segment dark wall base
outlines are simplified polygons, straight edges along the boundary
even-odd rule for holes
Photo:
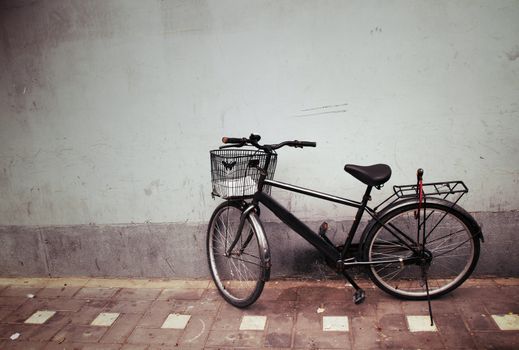
[[[209,278],[205,248],[206,225],[168,224],[129,224],[125,225],[88,225],[45,227],[11,226],[0,226],[0,276],[48,276],[139,277],[190,278]],[[486,212],[473,214],[482,226],[485,238],[481,256],[474,275],[519,276],[519,220],[519,211],[494,213]],[[335,276],[334,272],[326,266],[317,252],[305,241],[282,224],[271,222],[265,224],[273,258],[272,277],[302,277],[321,278]],[[338,244],[343,242],[352,221],[339,222],[330,222],[329,237]],[[317,230],[321,222],[308,222],[309,226]]]

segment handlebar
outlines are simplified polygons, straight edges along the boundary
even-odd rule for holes
[[[227,145],[219,148],[238,147],[242,147],[248,144],[253,146],[264,151],[269,152],[280,148],[286,146],[298,148],[309,147],[316,147],[316,142],[293,140],[295,141],[285,141],[278,144],[262,145],[258,143],[261,139],[261,135],[251,134],[248,138],[242,137],[244,138],[223,137],[221,142]]]

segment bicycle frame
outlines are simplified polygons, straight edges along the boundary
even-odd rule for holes
[[[327,258],[337,263],[337,269],[341,271],[345,266],[366,265],[372,265],[392,263],[410,263],[417,258],[411,257],[404,259],[397,259],[372,262],[348,262],[344,261],[346,254],[350,249],[365,210],[374,220],[379,221],[377,213],[366,204],[370,199],[372,187],[368,185],[361,202],[354,201],[349,199],[336,196],[273,180],[264,180],[264,185],[270,186],[305,195],[340,204],[358,209],[354,220],[341,251],[337,248],[321,238],[319,234],[315,232],[269,195],[259,190],[254,196],[251,206],[257,206],[258,202],[262,204],[275,214],[278,218],[322,253]],[[384,226],[401,242],[413,251],[418,251],[404,240],[414,241],[402,232],[395,232],[395,228],[381,223]]]
[[[226,251],[229,256],[241,237],[245,221],[250,212],[256,208],[260,202],[271,211],[283,222],[318,250],[329,260],[335,262],[335,267],[338,272],[341,272],[356,290],[361,290],[354,280],[345,270],[346,267],[365,265],[377,265],[395,263],[403,265],[415,263],[419,259],[419,247],[414,247],[404,241],[414,242],[412,239],[392,225],[387,225],[379,221],[378,214],[366,204],[370,199],[370,195],[372,187],[368,186],[361,202],[357,202],[352,200],[272,180],[263,179],[260,183],[259,189],[255,194],[251,204],[243,211],[237,233],[233,241]],[[356,208],[358,209],[353,223],[348,234],[342,250],[340,250],[322,238],[315,232],[269,195],[262,191],[262,185],[266,185],[286,190]],[[415,253],[410,257],[395,259],[379,260],[375,262],[357,261],[353,258],[345,259],[345,255],[349,250],[364,212],[368,212],[371,217],[393,234],[396,239]],[[248,244],[253,236],[251,231],[245,240],[244,247]]]

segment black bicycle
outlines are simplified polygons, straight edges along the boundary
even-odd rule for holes
[[[460,198],[469,191],[462,181],[422,183],[423,170],[417,169],[417,184],[393,187],[394,193],[373,209],[367,205],[373,188],[380,189],[391,177],[391,168],[384,164],[365,166],[347,164],[343,169],[367,186],[363,199],[359,202],[273,180],[277,159],[276,150],[286,146],[299,148],[316,146],[316,142],[300,141],[286,141],[278,144],[260,145],[261,136],[252,134],[247,138],[222,138],[224,146],[210,152],[212,183],[212,194],[227,200],[216,208],[209,222],[207,237],[207,252],[210,270],[217,288],[226,301],[237,307],[247,307],[257,300],[270,276],[271,258],[268,242],[260,217],[260,203],[271,211],[282,221],[311,244],[324,255],[327,264],[345,277],[355,289],[354,302],[358,304],[364,300],[365,293],[348,274],[347,268],[353,266],[366,266],[371,280],[384,291],[396,297],[413,300],[429,300],[441,296],[459,287],[472,273],[478,261],[483,234],[478,224],[472,216],[457,204]],[[359,209],[343,245],[337,246],[325,235],[329,225],[324,221],[316,233],[270,196],[271,187],[282,189]],[[352,243],[362,217],[365,212],[371,217],[357,245]]]

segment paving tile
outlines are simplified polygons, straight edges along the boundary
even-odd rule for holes
[[[88,326],[84,326],[72,324],[68,324],[53,337],[53,341],[60,343],[65,342],[94,343],[98,342],[105,333],[106,333],[107,329],[106,327]]]
[[[382,341],[377,322],[377,318],[373,317],[357,316],[359,317],[352,317],[350,327],[353,338],[353,349],[377,349],[382,347]]]
[[[15,333],[19,333],[20,335],[17,341],[48,341],[58,332],[61,327],[57,327],[44,325],[33,325],[25,324],[9,325],[5,324],[0,326],[0,339],[10,340],[10,336]]]
[[[433,316],[435,323],[438,328],[440,337],[447,348],[451,349],[476,348],[476,346],[461,316],[457,314],[442,314]]]
[[[459,288],[454,291],[447,296],[457,301],[465,302],[470,301],[468,302],[480,303],[485,300],[493,299],[494,298],[501,293],[502,289],[497,286],[483,286],[478,285],[468,288]]]
[[[81,299],[109,299],[113,296],[119,291],[119,288],[108,288],[86,287],[82,287],[74,296],[74,298]]]
[[[125,344],[119,349],[122,350],[148,350],[149,348],[147,344],[146,345],[130,344]]]
[[[160,300],[199,300],[202,296],[206,290],[202,289],[164,289],[160,294],[157,299]],[[208,299],[203,299],[206,300]]]
[[[208,338],[206,342],[206,347],[249,347],[260,348],[263,343],[263,332],[253,331],[229,331],[211,330],[209,333]]]
[[[491,314],[506,314],[510,313],[519,314],[519,298],[517,297],[519,294],[518,290],[518,294],[514,296],[508,296],[497,299],[485,300],[484,303],[486,310]]]
[[[323,316],[322,322],[323,324],[322,330],[325,331],[332,331],[345,332],[349,331],[349,326],[348,317],[346,316]]]
[[[377,303],[374,301],[367,300],[360,304],[354,304],[353,300],[352,302],[348,301],[344,303],[344,306],[346,306],[348,311],[348,314],[352,316],[371,316],[375,317],[377,314]]]
[[[285,348],[289,348],[291,345],[292,335],[292,331],[294,324],[294,317],[273,314],[268,316],[267,323],[267,329],[265,335],[264,347]]]
[[[59,311],[53,316],[48,320],[46,321],[44,325],[54,329],[57,331],[62,329],[65,325],[69,324],[71,320],[71,316],[75,313],[72,312],[64,311]]]
[[[68,286],[64,286],[62,287],[47,287],[39,291],[36,295],[39,298],[69,298],[73,296],[81,287]]]
[[[345,302],[327,301],[323,302],[311,301],[301,301],[297,302],[296,309],[298,312],[302,312],[318,314],[321,316],[326,315],[335,316],[352,314],[357,307],[357,306],[352,303]]]
[[[161,292],[161,289],[151,288],[142,289],[130,288],[123,288],[113,297],[118,300],[154,300],[158,297]]]
[[[401,306],[404,313],[410,315],[429,315],[429,309],[427,301],[402,301]],[[456,305],[455,301],[447,296],[440,299],[432,300],[431,303],[433,314],[448,314],[453,312],[453,310],[456,310]]]
[[[13,312],[13,309],[6,308],[4,307],[0,307],[0,322],[7,316]]]
[[[201,297],[201,299],[211,301],[221,301],[223,300],[222,297],[218,291],[219,290],[213,289],[205,289]],[[263,292],[262,295],[260,298],[264,297],[263,296]],[[265,292],[265,291],[266,290],[262,291]]]
[[[400,303],[404,314],[411,315],[428,315],[429,313],[428,304],[427,306],[426,302],[420,301],[403,301]]]
[[[166,329],[161,329],[135,328],[128,338],[126,342],[132,344],[145,344],[176,345],[182,333],[182,330]]]
[[[350,337],[348,332],[325,332],[318,330],[308,330],[304,331],[296,331],[294,338],[294,348],[309,348],[313,349],[317,348],[336,349],[352,349]]]
[[[92,326],[101,326],[108,327],[112,325],[120,315],[119,313],[108,313],[102,312],[97,315],[97,316],[91,323]]]
[[[21,341],[17,340],[18,341],[6,341],[4,342],[0,341],[0,349],[5,350],[43,350],[46,345],[46,343],[36,342],[25,341]]]
[[[213,309],[215,305],[211,305],[208,312],[204,314],[204,308],[195,306],[198,301],[188,301],[180,300],[182,301],[170,300],[156,300],[146,312],[143,317],[139,322],[138,327],[153,328],[159,328],[162,324],[169,314],[175,313],[179,314],[204,315],[210,316],[216,313],[217,309]]]
[[[400,331],[396,332],[391,332],[382,337],[382,344],[385,349],[425,349],[429,350],[446,349],[446,348],[438,334],[434,332],[425,332],[413,333],[406,331]]]
[[[47,299],[37,298],[28,300],[26,304],[33,303],[40,306],[41,309],[46,309],[58,311],[72,311],[76,312],[85,304],[85,300],[78,300],[63,298],[65,299]]]
[[[403,308],[402,310],[401,303],[397,300],[392,301],[394,302],[381,301],[376,304],[376,308],[377,316],[380,317],[387,314],[402,314],[403,312]]]
[[[109,312],[127,313],[144,314],[152,303],[152,301],[148,300],[111,300],[105,305],[105,310]]]
[[[457,305],[461,315],[468,327],[472,331],[498,331],[497,325],[493,321],[490,316],[486,311],[482,304],[468,303],[461,303]]]
[[[142,315],[136,314],[121,314],[114,323],[100,340],[101,343],[124,343],[135,327]]]
[[[161,328],[166,329],[184,329],[186,326],[191,316],[192,315],[171,314],[169,314],[164,322],[161,327]]]
[[[125,344],[119,349],[122,350],[148,350],[149,348],[147,344],[145,345],[129,344]]]
[[[408,329],[406,319],[403,314],[387,314],[378,318],[378,323],[381,331],[385,332],[392,331],[404,331]]]
[[[437,328],[435,324],[431,325],[431,321],[429,316],[417,315],[406,315],[408,326],[410,332],[437,332]]]
[[[39,300],[30,299],[23,305],[14,311],[12,311],[9,315],[5,316],[2,322],[7,323],[23,323],[32,315],[39,310],[48,309],[46,304]]]
[[[139,321],[137,326],[147,328],[160,328],[160,327],[168,316],[172,311],[172,306],[169,302],[163,301],[156,301],[146,312]]]
[[[215,318],[212,328],[212,330],[227,331],[238,331],[241,323],[241,313],[238,311],[234,312],[220,312]]]
[[[264,331],[267,318],[268,317],[264,316],[244,315],[242,319],[239,329],[244,331],[249,330],[253,330]]]
[[[23,323],[30,324],[42,324],[46,322],[49,319],[56,314],[56,311],[46,310],[41,310],[37,311],[27,319]]]
[[[221,301],[196,300],[186,300],[182,301],[176,301],[174,311],[177,312],[184,312],[193,315],[216,315],[221,304]]]
[[[5,308],[11,309],[15,309],[26,302],[29,299],[26,297],[14,297],[0,296],[0,307]]]
[[[175,346],[174,349],[178,349],[195,350],[246,350],[244,349],[232,349],[222,348],[214,349],[216,348],[197,347],[190,347],[192,346],[184,347],[179,347]],[[149,350],[171,350],[172,348],[171,346],[165,345],[151,345],[146,349]]]
[[[515,314],[506,314],[504,315],[493,315],[491,316],[501,331],[519,331],[519,315]]]
[[[298,296],[297,292],[297,288],[289,288],[285,289],[277,288],[271,288],[267,285],[263,291],[261,295],[260,300],[275,301],[296,301]]]
[[[287,316],[294,316],[296,312],[296,302],[290,301],[277,301],[261,300],[248,307],[244,309],[239,309],[243,315],[266,315],[271,313],[280,314]],[[222,305],[221,311],[224,312],[231,308],[238,309],[226,303]]]
[[[27,295],[35,295],[42,289],[39,287],[26,287],[10,286],[4,289],[1,291],[0,296],[5,297],[27,297]]]
[[[179,288],[177,289],[194,288],[207,288],[209,285],[209,280],[182,280],[160,279],[130,279],[108,278],[92,278],[84,285],[87,287],[105,287],[128,288],[143,288],[162,289],[166,288],[170,289]]]
[[[102,301],[101,303],[94,301],[95,302],[89,303],[82,307],[79,311],[72,314],[71,317],[71,323],[78,325],[88,325],[101,313],[107,310],[103,307],[108,302]]]
[[[511,285],[509,286],[502,286],[499,288],[500,292],[500,294],[505,296],[506,297],[515,299],[516,297],[519,293],[519,285]],[[495,296],[493,299],[497,299]]]
[[[511,350],[515,350],[519,349],[519,333],[515,332],[499,332],[474,332],[474,339],[479,349]]]
[[[318,330],[322,329],[321,324],[321,316],[315,311],[302,311],[297,313],[296,317],[296,321],[295,328],[297,331],[312,330]]]
[[[193,347],[203,347],[209,334],[214,318],[210,316],[192,316],[189,321],[179,341],[179,346],[192,348]]]
[[[318,301],[320,302],[325,300],[329,302],[334,301],[338,301],[343,302],[351,300],[351,295],[349,290],[345,290],[345,288],[321,287],[315,287],[300,287],[297,291],[298,296],[298,300],[303,301]]]
[[[100,344],[92,343],[79,343],[75,342],[63,343],[58,343],[54,342],[48,344],[43,350],[100,350],[98,349],[107,350],[116,350],[121,349],[121,344],[103,344],[101,347]]]

